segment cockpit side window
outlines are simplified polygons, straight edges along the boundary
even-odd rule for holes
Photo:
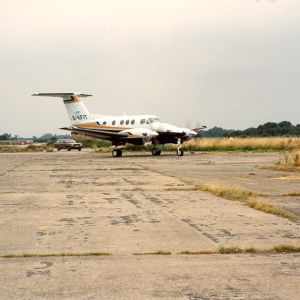
[[[145,119],[141,119],[140,124],[145,124]]]
[[[152,118],[150,118],[148,119],[150,123],[153,123],[154,121],[154,119]]]

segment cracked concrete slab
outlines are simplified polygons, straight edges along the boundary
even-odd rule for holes
[[[68,291],[70,297],[96,298],[102,295],[112,298],[134,299],[142,294],[137,285],[130,285],[122,290],[116,288],[124,283],[118,276],[119,266],[123,264],[131,279],[141,278],[140,284],[149,298],[220,299],[236,297],[240,299],[275,299],[273,289],[256,282],[271,271],[273,275],[262,280],[268,281],[270,286],[289,275],[279,271],[286,265],[299,265],[299,255],[270,255],[224,256],[216,255],[193,258],[175,254],[185,250],[214,250],[221,246],[232,246],[266,248],[283,243],[294,244],[299,243],[300,224],[281,217],[257,211],[241,203],[216,197],[206,192],[183,190],[194,185],[214,180],[228,184],[236,184],[269,194],[280,204],[284,203],[287,208],[297,212],[299,205],[294,198],[290,199],[279,195],[298,189],[299,181],[281,180],[278,185],[277,172],[260,168],[277,160],[280,154],[195,154],[179,158],[169,154],[154,158],[150,155],[130,153],[119,159],[112,158],[109,153],[77,152],[9,154],[0,154],[0,254],[29,253],[77,253],[103,251],[113,253],[113,258],[35,258],[1,259],[2,288],[1,293],[6,298],[67,297]],[[278,292],[278,299],[294,299],[298,288],[285,285]],[[172,251],[171,257],[133,257],[133,253],[158,251],[159,250]],[[95,292],[85,288],[84,284],[89,286],[87,275],[100,279],[105,266],[108,277],[95,288],[96,282],[91,285]],[[215,282],[212,273],[219,279],[218,270],[225,276],[223,288],[204,288],[209,281]],[[70,261],[76,271],[69,273],[77,276],[68,283],[59,283]],[[236,273],[244,276],[245,281],[231,285],[228,275]],[[11,280],[17,281],[18,290],[11,290]],[[247,269],[251,270],[253,276],[247,281]],[[115,285],[109,292],[103,289],[109,285]],[[209,269],[212,264],[211,273],[203,270],[204,266]],[[34,289],[35,283],[45,287],[42,291],[40,286]],[[278,265],[278,257],[283,261],[282,265]],[[202,271],[204,279],[198,283]],[[295,271],[292,278],[296,278],[299,274]],[[235,292],[240,284],[241,293]],[[176,288],[180,282],[184,289]],[[55,272],[49,271],[55,264]],[[42,278],[49,278],[45,284]],[[255,272],[260,275],[254,279]],[[180,190],[168,190],[176,187]],[[147,283],[147,274],[151,280]],[[77,282],[81,276],[83,282]],[[116,283],[110,283],[116,277]],[[263,260],[269,261],[265,266]],[[99,263],[99,270],[95,267]],[[166,275],[160,277],[161,272]]]

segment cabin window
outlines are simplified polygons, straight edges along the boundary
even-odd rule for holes
[[[112,125],[115,125],[116,123],[116,121],[114,119],[112,122]]]
[[[124,124],[124,120],[121,120],[120,123],[122,126]]]
[[[126,120],[126,125],[128,125],[130,121],[128,120]]]
[[[140,122],[140,124],[144,124],[145,123],[145,119],[142,119]]]
[[[105,121],[104,120],[103,125],[106,125],[107,122]]]
[[[131,120],[131,124],[134,125],[135,124],[135,120],[133,120],[135,119]]]
[[[100,125],[100,122],[97,121],[96,124],[99,125]]]

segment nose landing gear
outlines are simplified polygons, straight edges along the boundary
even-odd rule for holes
[[[176,150],[177,156],[183,156],[184,154],[184,152],[182,148],[180,147],[179,146]]]

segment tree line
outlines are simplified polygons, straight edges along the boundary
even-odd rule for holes
[[[207,137],[235,137],[233,136],[240,137],[257,137],[280,136],[300,136],[300,124],[294,125],[290,123],[292,122],[287,121],[283,121],[278,123],[274,122],[268,122],[257,127],[251,127],[247,129],[243,130],[230,130],[224,129],[220,127],[214,127],[208,130],[201,130],[199,133],[200,136]]]

